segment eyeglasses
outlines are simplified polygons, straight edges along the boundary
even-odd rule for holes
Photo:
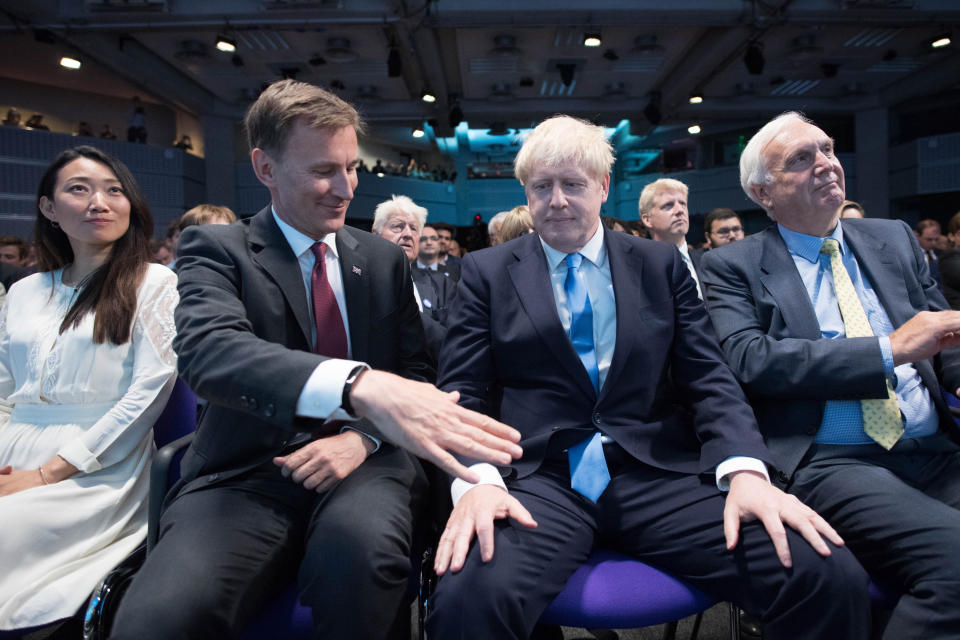
[[[729,227],[725,227],[713,230],[711,233],[717,235],[730,235],[742,232],[743,230],[742,226],[737,226]]]

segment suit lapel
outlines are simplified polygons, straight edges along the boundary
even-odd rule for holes
[[[304,288],[303,278],[298,260],[275,220],[269,206],[251,218],[248,236],[249,248],[254,261],[263,268],[268,277],[274,280],[284,296],[295,317],[307,344],[311,344],[312,322],[307,304],[307,293]]]
[[[613,356],[600,395],[601,402],[619,377],[625,363],[629,361],[632,344],[632,338],[628,331],[635,326],[631,320],[638,317],[640,308],[647,304],[642,284],[643,262],[640,254],[633,251],[634,247],[632,242],[628,242],[626,237],[620,237],[617,232],[604,232],[604,240],[614,291],[616,310],[616,339]]]
[[[359,243],[344,226],[336,235],[336,240],[343,282],[350,331],[352,358],[356,360],[368,360],[370,317],[370,281],[366,258],[359,250]]]
[[[774,299],[788,329],[787,334],[809,339],[819,339],[821,335],[818,320],[803,283],[792,257],[777,229],[775,224],[763,232],[761,257],[760,255],[761,283]]]
[[[541,339],[554,354],[582,390],[591,397],[595,396],[593,386],[583,365],[576,353],[559,319],[550,276],[547,267],[547,262],[537,234],[529,234],[514,251],[516,262],[508,266],[507,270],[517,293],[519,303],[529,318]]]
[[[900,265],[885,241],[870,234],[855,224],[848,223],[843,226],[843,237],[855,255],[858,263],[874,290],[894,327],[899,327],[910,318],[904,312],[905,310],[912,315],[912,311],[904,303],[909,297],[906,287],[904,275],[901,270]]]

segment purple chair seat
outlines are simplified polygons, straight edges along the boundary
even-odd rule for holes
[[[885,585],[871,581],[868,587],[872,605],[878,607],[885,609],[893,609],[899,600],[900,595],[897,590]]]
[[[717,601],[670,575],[624,555],[609,550],[598,550],[593,552],[587,562],[574,573],[563,590],[546,610],[541,620],[550,624],[588,628],[636,628],[671,622],[701,612],[714,605]]]
[[[238,637],[238,640],[260,640],[264,638],[282,637],[286,640],[310,640],[313,630],[311,610],[299,603],[296,582],[291,582],[287,588],[280,594],[267,603],[264,607]]]

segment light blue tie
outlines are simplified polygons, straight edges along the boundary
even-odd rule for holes
[[[568,268],[564,287],[568,309],[571,315],[570,324],[570,339],[578,356],[586,369],[595,391],[599,392],[599,373],[594,346],[592,308],[583,277],[579,270],[582,259],[581,254],[568,254],[567,259]],[[568,457],[572,488],[595,503],[611,480],[605,460],[600,432],[595,433],[568,450]]]

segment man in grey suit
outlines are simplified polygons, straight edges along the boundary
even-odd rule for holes
[[[900,221],[869,219],[838,220],[845,193],[844,174],[830,137],[811,122],[792,111],[772,120],[753,137],[740,158],[741,183],[748,196],[764,208],[777,224],[758,234],[705,253],[700,267],[707,305],[726,358],[746,390],[778,467],[773,479],[828,519],[872,576],[897,588],[902,594],[885,631],[885,638],[960,638],[960,433],[941,395],[941,384],[955,394],[960,382],[960,313],[947,310],[911,230]]]
[[[506,426],[456,405],[456,394],[444,394],[422,380],[431,379],[407,258],[395,244],[343,224],[357,181],[359,116],[351,105],[314,86],[287,80],[269,86],[249,110],[245,121],[255,173],[271,194],[271,204],[258,214],[235,224],[190,227],[180,241],[176,348],[181,376],[207,403],[160,522],[160,538],[121,604],[113,630],[113,638],[233,638],[262,606],[296,575],[301,602],[312,608],[315,637],[409,637],[409,617],[402,605],[407,588],[413,532],[425,488],[424,470],[405,448],[461,475],[465,470],[445,449],[503,459],[521,455]]]

